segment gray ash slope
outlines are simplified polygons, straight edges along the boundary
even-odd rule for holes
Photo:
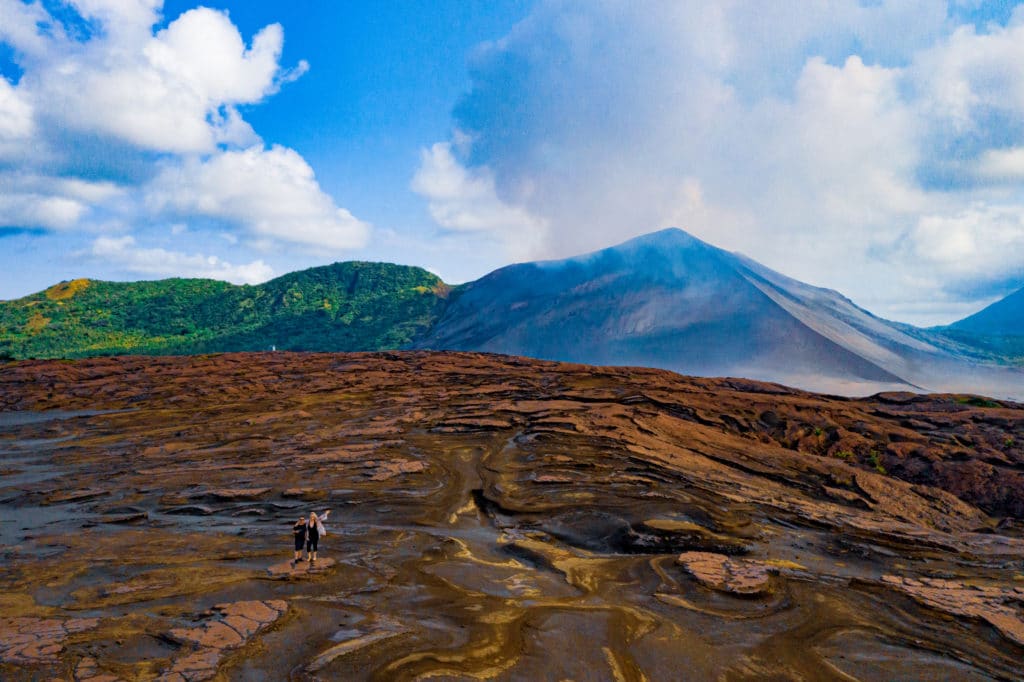
[[[1003,397],[1023,397],[1024,372],[971,362],[956,344],[908,326],[883,320],[860,308],[835,291],[809,286],[773,271],[741,255],[720,250],[674,227],[637,238],[617,246],[566,260],[519,264],[506,267],[457,289],[439,322],[414,346],[418,348],[484,351],[592,364],[652,366],[701,376],[743,376],[832,393],[859,394],[895,389],[981,392]]]

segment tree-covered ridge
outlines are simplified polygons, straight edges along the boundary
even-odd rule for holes
[[[91,280],[72,280],[20,299],[0,303],[0,355],[15,358],[76,357],[107,354],[179,354],[270,349],[342,351],[398,348],[410,343],[432,325],[444,307],[448,288],[438,277],[420,268],[381,263],[347,262],[292,273],[256,286],[240,286],[208,279],[173,279],[122,283]]]

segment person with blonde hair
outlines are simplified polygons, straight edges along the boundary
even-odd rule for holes
[[[329,517],[330,510],[326,510],[318,516],[315,512],[310,512],[306,535],[306,553],[311,566],[315,563],[317,556],[319,538],[327,534],[323,522]]]
[[[294,549],[294,556],[291,565],[293,569],[298,562],[303,560],[302,555],[302,551],[306,543],[308,532],[307,520],[304,516],[299,518],[297,522],[293,525]]]

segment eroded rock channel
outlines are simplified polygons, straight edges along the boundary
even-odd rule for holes
[[[965,396],[882,395],[862,400],[830,398],[754,382],[687,378],[656,370],[594,368],[475,354],[417,353],[339,355],[277,353],[10,363],[0,371],[0,678],[7,680],[466,680],[1019,679],[1024,651],[1024,407]],[[299,515],[332,508],[319,565],[291,570],[290,526]]]

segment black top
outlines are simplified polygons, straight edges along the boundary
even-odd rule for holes
[[[307,531],[307,526],[305,521],[297,522],[293,527],[293,534],[296,539],[305,539]]]

